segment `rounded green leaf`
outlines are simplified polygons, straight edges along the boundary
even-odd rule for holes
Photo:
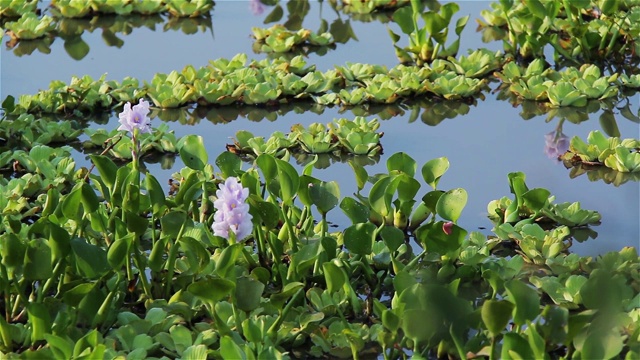
[[[236,154],[226,151],[220,154],[216,159],[215,163],[221,171],[224,177],[236,176],[238,171],[241,167],[241,160]]]
[[[260,304],[265,285],[261,282],[252,277],[243,276],[237,279],[236,284],[235,295],[238,308],[244,311],[251,311],[257,308]]]
[[[346,197],[341,200],[340,207],[347,216],[351,220],[353,224],[367,222],[369,218],[370,212],[369,208],[361,203],[350,197]]]
[[[394,312],[389,309],[385,309],[382,314],[382,320],[383,326],[390,330],[394,333],[399,329],[401,323],[401,319]]]
[[[427,161],[423,166],[421,171],[424,179],[426,183],[430,185],[435,190],[440,179],[443,174],[448,170],[449,166],[449,162],[446,157],[442,157]]]
[[[413,177],[417,168],[417,162],[407,154],[403,152],[399,152],[390,156],[387,161],[387,168],[389,172],[396,171],[404,173],[411,177]]]
[[[220,278],[209,278],[194,282],[187,287],[187,290],[205,303],[212,304],[221,300],[230,294],[235,287],[235,285],[232,281]]]
[[[198,135],[188,135],[181,139],[179,146],[179,153],[185,165],[194,170],[203,170],[208,161],[208,157],[202,137]]]
[[[367,255],[371,254],[373,245],[374,235],[376,228],[374,224],[367,222],[353,225],[344,230],[344,243],[348,250],[352,253],[360,255]]]
[[[89,50],[89,45],[81,39],[79,35],[67,39],[64,43],[64,47],[68,54],[75,60],[80,60],[84,58],[88,54]]]
[[[249,213],[254,217],[255,221],[260,220],[267,230],[275,228],[279,224],[280,218],[280,210],[278,206],[270,202],[264,201],[256,196],[251,196],[247,199],[250,206]]]
[[[436,207],[436,213],[444,219],[449,220],[455,222],[460,218],[461,213],[467,202],[467,191],[461,188],[457,188],[448,191],[441,196],[438,200]]]
[[[513,308],[513,304],[505,300],[495,300],[491,299],[484,302],[481,312],[482,319],[492,336],[495,337],[505,329],[510,319]]]
[[[313,203],[318,209],[322,214],[326,214],[338,204],[340,196],[340,190],[337,182],[335,181],[325,182],[323,181],[317,184],[310,184],[309,190],[309,194]]]
[[[393,226],[385,226],[380,230],[380,235],[388,249],[392,252],[396,251],[405,241],[405,233],[401,230]]]

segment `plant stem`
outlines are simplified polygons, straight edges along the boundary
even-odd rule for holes
[[[151,300],[153,297],[151,293],[149,282],[145,273],[146,267],[143,267],[142,260],[140,254],[140,245],[139,240],[137,236],[134,245],[135,246],[134,253],[134,261],[140,277],[142,282],[143,290],[146,295]]]
[[[271,338],[273,342],[277,345],[277,331],[280,327],[285,317],[289,312],[293,306],[293,304],[297,302],[301,294],[303,294],[304,287],[301,287],[287,304],[282,311],[280,315],[268,330],[267,333],[267,337]]]
[[[58,277],[59,273],[63,268],[62,264],[64,263],[63,259],[61,259],[56,265],[53,270],[52,274],[47,280],[42,287],[39,288],[37,298],[37,302],[40,303],[43,301],[44,294],[46,294],[49,288],[52,284],[54,279]]]
[[[169,298],[175,263],[175,259],[177,255],[178,249],[177,241],[180,239],[184,231],[184,223],[183,223],[175,240],[171,246],[168,258],[167,259],[167,275],[164,296],[165,294],[165,298]]]

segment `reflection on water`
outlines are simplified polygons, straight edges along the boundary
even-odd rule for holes
[[[545,135],[545,144],[544,151],[547,156],[551,159],[555,159],[556,160],[569,149],[569,139],[562,131],[563,119],[558,124],[557,128],[553,131]]]
[[[315,104],[292,103],[276,107],[194,107],[175,110],[152,110],[153,126],[164,120],[177,136],[202,134],[212,158],[219,154],[238,130],[248,130],[257,135],[268,137],[274,131],[288,131],[293,124],[327,123],[336,118],[352,118],[358,115],[381,119],[383,154],[377,162],[366,166],[368,173],[386,172],[386,161],[389,155],[403,150],[421,164],[433,158],[447,155],[452,166],[440,183],[443,188],[465,187],[469,195],[469,200],[460,220],[461,225],[469,230],[491,226],[486,214],[487,202],[510,194],[506,174],[515,171],[525,172],[529,186],[548,188],[556,197],[556,202],[580,201],[583,208],[598,210],[602,215],[602,225],[597,227],[598,239],[574,245],[578,254],[597,254],[639,244],[640,192],[638,179],[605,172],[602,168],[588,172],[581,168],[568,169],[548,159],[544,152],[542,139],[564,121],[560,132],[570,138],[576,135],[584,139],[591,130],[601,129],[609,135],[639,138],[638,119],[640,104],[637,94],[620,103],[604,101],[591,103],[585,108],[544,108],[538,103],[517,101],[499,92],[468,102],[421,100],[411,104],[352,107],[326,107]],[[2,48],[1,99],[8,95],[33,94],[53,80],[68,80],[73,75],[89,75],[96,79],[107,71],[111,80],[130,76],[149,81],[156,72],[168,73],[190,64],[198,68],[217,58],[230,58],[242,52],[257,60],[268,56],[252,52],[251,27],[266,27],[265,23],[283,23],[315,30],[327,26],[339,43],[336,48],[325,55],[309,54],[307,61],[322,71],[350,62],[372,63],[392,67],[398,63],[383,20],[389,15],[375,14],[366,22],[353,15],[338,14],[327,3],[296,1],[265,6],[262,14],[255,15],[248,2],[220,1],[212,13],[210,27],[217,29],[215,37],[197,24],[198,32],[188,36],[182,31],[155,32],[155,27],[120,25],[109,30],[123,41],[120,48],[109,44],[101,37],[105,27],[96,25],[82,34],[81,39],[91,50],[77,62],[67,55],[63,41],[54,40],[48,46],[50,54],[43,54],[36,45],[29,56],[18,57],[14,50]],[[353,171],[345,162],[329,157],[322,160],[328,167],[317,166],[313,175],[323,180],[339,180],[342,195],[347,196],[356,191]],[[462,35],[460,50],[484,47],[497,51],[497,43],[483,44],[480,35],[469,25]],[[471,15],[471,22],[490,3],[463,1],[458,16]],[[117,128],[117,115],[100,114],[102,124],[94,127]],[[162,170],[159,164],[147,164],[165,184],[174,170]],[[343,225],[350,222],[340,211],[330,213],[330,221]],[[290,6],[307,6],[298,11],[307,15],[303,18],[291,16]],[[293,157],[292,161],[303,167],[310,159]],[[174,169],[183,166],[177,158]]]
[[[185,34],[189,35],[213,30],[210,16],[203,16],[184,18],[163,16],[158,14],[148,15],[131,14],[127,15],[104,15],[86,18],[55,18],[55,29],[42,38],[31,40],[22,40],[12,39],[6,42],[7,48],[12,50],[15,56],[30,55],[36,50],[44,54],[51,54],[51,45],[58,39],[63,40],[65,52],[73,59],[81,60],[87,56],[90,50],[89,44],[83,40],[82,35],[100,30],[102,39],[107,46],[121,48],[124,44],[123,36],[130,35],[134,29],[145,28],[156,32],[156,25],[162,25],[163,32],[172,31],[180,31]]]

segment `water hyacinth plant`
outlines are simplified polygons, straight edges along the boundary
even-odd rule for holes
[[[513,57],[485,50],[454,59],[458,41],[447,44],[448,25],[458,7],[452,3],[412,0],[412,8],[430,7],[422,27],[403,23],[400,30],[424,45],[414,57],[432,51],[421,66],[345,63],[322,73],[304,57],[247,60],[247,54],[157,76],[148,84],[131,78],[118,82],[81,76],[68,83],[54,81],[48,90],[4,101],[0,130],[0,324],[0,359],[295,359],[299,358],[466,359],[640,359],[640,257],[633,247],[593,257],[570,253],[572,243],[594,237],[591,227],[600,223],[600,214],[574,203],[557,203],[547,188],[528,188],[522,172],[508,174],[511,195],[488,203],[491,234],[465,230],[471,224],[463,209],[481,193],[447,185],[461,180],[444,154],[421,164],[404,151],[386,155],[379,174],[358,159],[380,159],[381,119],[390,119],[418,104],[409,116],[431,126],[470,111],[497,77],[506,85],[505,92],[526,109],[556,108],[534,113],[562,119],[555,132],[546,136],[548,153],[561,151],[567,142],[561,129],[563,119],[578,123],[601,109],[601,123],[611,139],[598,134],[571,143],[578,159],[629,169],[622,181],[639,179],[638,140],[620,140],[613,115],[636,119],[634,101],[621,108],[617,96],[635,94],[637,75],[620,76],[593,65],[559,71],[550,69],[541,57],[523,69]],[[214,159],[204,136],[186,135],[177,141],[164,122],[152,130],[149,117],[191,125],[205,117],[217,125],[245,115],[249,120],[274,119],[289,112],[323,113],[351,111],[356,118],[293,126],[289,135],[278,131],[262,138],[244,130]],[[171,7],[180,16],[199,11],[207,17],[211,0],[54,0],[71,16],[90,6],[89,14]],[[168,191],[143,162],[146,149],[178,150],[182,168],[175,168]],[[264,23],[279,21],[286,6],[289,27],[301,26],[312,1],[262,1],[275,9]],[[322,157],[346,154],[358,190],[349,191],[349,178],[319,179]],[[405,0],[329,0],[366,13],[410,4]],[[81,134],[90,139],[81,145],[107,147],[100,155],[90,154],[91,170],[65,144],[78,145]],[[415,22],[423,16],[406,7],[394,18]],[[429,141],[434,129],[426,127],[421,157],[437,147]],[[618,0],[593,0],[608,17]],[[116,110],[119,129],[101,129]],[[390,132],[388,149],[407,142]],[[523,0],[520,6],[535,11],[539,0]],[[582,12],[565,14],[578,24]],[[620,10],[637,0],[619,0]],[[333,22],[351,31],[348,21]],[[321,18],[321,33],[329,24]],[[545,10],[558,5],[544,2]]]
[[[217,199],[213,202],[216,209],[214,216],[214,221],[212,228],[215,236],[220,236],[232,242],[244,240],[251,232],[253,227],[252,222],[252,216],[249,212],[249,206],[246,201],[249,194],[249,190],[241,185],[236,177],[228,177],[216,193]]]
[[[120,125],[117,130],[124,130],[130,132],[132,139],[132,152],[134,163],[137,163],[140,151],[139,134],[142,133],[151,133],[151,124],[148,116],[149,110],[149,104],[144,99],[140,99],[139,103],[132,107],[130,102],[126,103],[123,110],[119,115],[119,121]]]

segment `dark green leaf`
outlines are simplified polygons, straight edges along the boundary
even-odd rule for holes
[[[208,156],[204,144],[203,137],[196,135],[187,135],[180,140],[179,147],[179,153],[185,165],[192,169],[202,171],[207,163],[208,161]]]

